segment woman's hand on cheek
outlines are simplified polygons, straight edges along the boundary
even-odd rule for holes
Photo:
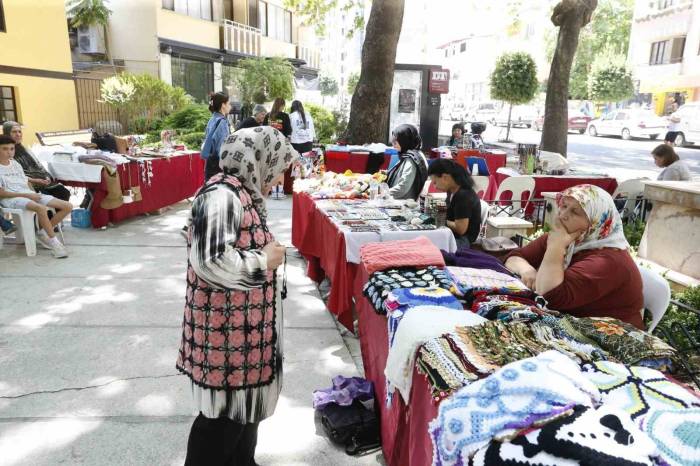
[[[580,230],[569,233],[561,222],[559,218],[555,218],[555,220],[551,230],[548,235],[547,247],[558,247],[564,249],[568,248],[568,246],[583,236],[585,232]]]

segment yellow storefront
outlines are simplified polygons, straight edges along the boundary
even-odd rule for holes
[[[700,82],[700,77],[682,76],[671,79],[663,79],[662,82],[642,81],[639,92],[643,94],[652,94],[652,109],[659,115],[664,115],[669,114],[671,98],[678,94],[683,97],[684,102],[688,102],[700,100],[700,87],[697,86]]]
[[[75,87],[72,76],[72,67],[64,0],[41,0],[41,14],[37,14],[36,3],[24,0],[3,0],[0,21],[0,120],[17,119],[25,128],[26,143],[32,144],[36,140],[34,133],[38,131],[64,130],[79,128]]]

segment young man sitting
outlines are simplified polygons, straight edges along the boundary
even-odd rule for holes
[[[57,199],[49,195],[34,192],[29,183],[35,180],[26,177],[20,164],[13,160],[15,148],[15,142],[11,137],[3,135],[0,138],[0,206],[15,209],[25,209],[35,212],[38,218],[41,229],[37,235],[37,240],[40,244],[49,249],[56,258],[63,258],[68,256],[66,249],[55,236],[54,229],[72,210],[72,206],[69,202]],[[56,213],[50,220],[48,216],[48,207],[55,209]]]

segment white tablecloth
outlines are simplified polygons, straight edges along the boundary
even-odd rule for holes
[[[52,161],[48,163],[48,172],[56,179],[62,181],[71,181],[91,183],[101,183],[101,174],[103,167],[102,165],[96,165],[72,162],[58,162]]]
[[[358,264],[361,262],[360,257],[360,247],[366,243],[392,241],[393,240],[407,240],[422,236],[426,237],[441,250],[445,250],[449,252],[455,252],[458,248],[452,231],[445,227],[434,230],[412,231],[385,231],[377,233],[373,232],[352,232],[344,227],[341,227],[345,237],[346,251],[346,261]]]

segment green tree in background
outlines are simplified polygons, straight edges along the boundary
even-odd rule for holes
[[[628,49],[634,5],[634,0],[600,0],[589,24],[582,29],[579,36],[579,42],[571,72],[569,88],[569,94],[572,99],[583,100],[591,98],[588,93],[588,79],[591,73],[593,64],[598,56],[610,53],[617,55],[626,55]],[[553,56],[555,37],[554,30],[548,41],[548,56]]]
[[[320,92],[323,99],[323,103],[325,106],[325,96],[333,96],[337,95],[339,91],[339,87],[338,83],[334,78],[326,76],[321,76],[319,83]]]
[[[355,72],[354,72],[349,75],[347,85],[347,91],[349,95],[353,95],[355,92],[357,85],[359,81],[360,77],[359,73]]]
[[[619,56],[601,55],[596,59],[592,65],[590,74],[588,80],[588,95],[590,99],[599,102],[616,102],[628,99],[634,95],[634,87],[631,72],[626,68],[624,56]]]
[[[536,95],[539,85],[537,79],[537,72],[536,65],[533,59],[529,54],[522,52],[508,53],[498,58],[493,72],[490,77],[490,90],[492,98],[505,101],[510,104],[506,137],[507,142],[509,139],[511,114],[513,105],[524,104],[532,100]]]
[[[279,96],[287,101],[293,97],[294,85],[293,81],[294,70],[291,64],[285,59],[281,57],[265,58],[249,58],[239,61],[234,80],[240,93],[240,98],[243,105],[249,108],[252,104],[268,102]]]

